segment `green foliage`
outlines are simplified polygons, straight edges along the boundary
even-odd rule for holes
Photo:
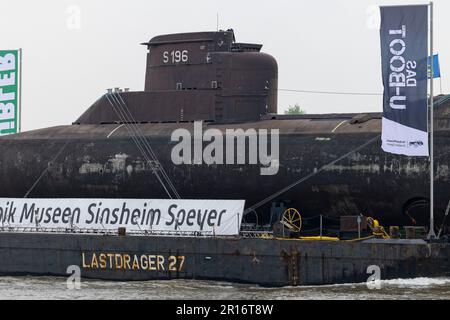
[[[293,106],[289,106],[288,110],[285,111],[285,114],[290,115],[299,115],[306,114],[306,111],[297,103]]]

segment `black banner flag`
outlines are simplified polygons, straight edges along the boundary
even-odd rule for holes
[[[395,6],[381,7],[381,45],[382,71],[384,90],[382,128],[382,147],[384,151],[396,154],[401,154],[411,156],[429,156],[428,145],[427,86],[428,28],[428,5],[412,5],[410,6]]]

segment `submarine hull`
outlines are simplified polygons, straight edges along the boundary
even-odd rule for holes
[[[0,185],[0,196],[20,198],[26,196],[32,198],[134,198],[155,199],[167,197],[162,187],[123,127],[111,134],[119,125],[85,126],[81,125],[51,128],[4,138],[0,138],[0,149],[9,151],[0,155],[0,180],[9,182]],[[380,219],[384,225],[426,225],[429,213],[427,202],[429,196],[428,163],[427,158],[398,156],[382,152],[379,139],[375,141],[278,196],[243,218],[259,225],[272,224],[280,218],[271,214],[271,206],[278,202],[284,202],[286,206],[297,208],[304,217],[323,215],[333,217],[362,214]],[[317,170],[377,136],[377,132],[287,134],[281,128],[280,141],[279,169],[276,175],[261,175],[261,165],[238,164],[190,165],[174,165],[171,159],[171,151],[175,144],[170,138],[170,132],[180,124],[142,124],[142,128],[148,141],[181,197],[187,199],[244,199],[248,208]],[[439,224],[448,201],[447,187],[449,182],[449,159],[446,155],[450,153],[450,132],[442,130],[435,134],[437,171],[435,184],[436,218]],[[282,127],[283,123],[270,123],[270,127]],[[259,127],[268,127],[268,122],[261,122]],[[206,126],[224,129],[217,125]],[[184,124],[188,129],[192,124]]]

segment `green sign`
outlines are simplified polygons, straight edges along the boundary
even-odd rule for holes
[[[0,51],[0,135],[4,135],[17,133],[18,123],[18,78],[19,74],[18,69],[19,62],[18,57],[18,50]]]

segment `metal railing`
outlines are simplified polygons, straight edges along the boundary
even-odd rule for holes
[[[51,228],[29,227],[0,227],[0,232],[7,233],[36,233],[59,234],[73,234],[96,235],[119,235],[118,229],[103,229],[63,228]],[[171,237],[175,236],[182,237],[215,237],[215,235],[211,232],[204,231],[200,232],[174,231],[146,230],[131,230],[126,232],[127,235],[138,236],[158,236]]]

